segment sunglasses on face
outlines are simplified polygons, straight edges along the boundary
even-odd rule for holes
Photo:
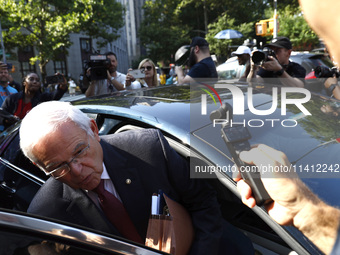
[[[144,67],[141,67],[140,69],[141,71],[145,71],[146,68],[147,71],[151,71],[152,67],[153,66],[148,66]]]

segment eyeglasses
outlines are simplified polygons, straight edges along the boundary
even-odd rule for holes
[[[32,77],[28,77],[30,78],[26,78],[30,81],[35,81],[40,82],[40,79],[38,78]]]
[[[90,145],[88,142],[88,145],[84,148],[77,152],[77,153],[70,161],[51,171],[46,171],[48,170],[43,169],[46,175],[50,175],[55,178],[53,179],[58,179],[64,176],[71,171],[71,166],[70,166],[73,162],[73,164],[77,164],[79,163],[81,158],[82,158],[87,155],[87,151],[90,147]]]
[[[142,72],[145,71],[146,68],[149,72],[152,68],[152,66],[147,66],[145,67],[141,67],[140,69]]]

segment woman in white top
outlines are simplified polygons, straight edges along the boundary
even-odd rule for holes
[[[126,76],[126,84],[125,84],[127,89],[139,89],[145,87],[155,87],[159,85],[159,83],[156,70],[155,65],[151,59],[146,58],[140,62],[138,69],[139,69],[145,74],[144,78],[135,79],[132,74],[128,73]]]

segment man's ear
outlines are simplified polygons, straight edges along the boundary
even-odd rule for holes
[[[91,119],[90,122],[91,122],[90,125],[91,125],[90,127],[93,132],[95,138],[99,141],[100,141],[99,134],[98,126],[97,125],[95,121],[96,120]]]

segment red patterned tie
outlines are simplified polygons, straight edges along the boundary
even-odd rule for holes
[[[100,205],[102,209],[106,216],[110,221],[124,237],[128,239],[139,243],[144,244],[142,240],[130,218],[125,208],[121,202],[117,198],[117,197],[112,194],[104,189],[104,180],[102,179],[97,187],[93,191],[98,194]]]

